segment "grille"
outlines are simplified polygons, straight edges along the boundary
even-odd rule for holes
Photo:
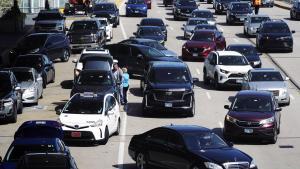
[[[64,125],[67,127],[73,129],[84,129],[90,127],[88,126],[82,126],[80,127],[78,126],[74,127],[76,126],[72,126]]]
[[[183,92],[181,91],[155,91],[154,96],[155,100],[162,101],[169,101],[182,100],[183,96]]]
[[[93,41],[92,36],[88,35],[84,36],[73,36],[71,37],[72,41],[72,43],[80,43],[78,44],[83,43],[92,43]]]
[[[225,163],[222,165],[226,168],[224,169],[249,169],[249,163],[247,162],[231,162],[227,163]]]
[[[202,53],[204,49],[205,48],[189,48],[189,50],[188,48],[189,52],[194,53],[198,53],[198,52]]]
[[[244,74],[240,73],[236,74],[234,73],[232,74],[231,75],[230,73],[229,78],[236,77],[244,77]]]
[[[259,127],[260,126],[259,122],[244,121],[237,121],[236,124],[242,127]]]
[[[191,9],[181,9],[181,13],[189,14],[194,10]]]
[[[279,90],[274,90],[269,92],[272,92],[274,96],[279,96]]]

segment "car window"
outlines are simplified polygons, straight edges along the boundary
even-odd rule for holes
[[[156,83],[186,83],[191,82],[188,69],[182,68],[172,68],[164,67],[161,67],[153,69],[152,70],[150,73],[149,81]]]
[[[76,84],[78,85],[82,85],[82,86],[86,85],[91,86],[109,86],[113,84],[113,79],[110,73],[111,72],[99,72],[95,71],[89,72],[90,71],[86,72],[83,71],[79,76]]]
[[[174,132],[168,131],[168,144],[171,146],[184,146],[184,144],[181,136],[178,134]]]
[[[167,137],[166,137],[168,133],[167,133],[162,130],[156,129],[158,130],[153,130],[149,133],[147,135],[147,140],[154,143],[161,144],[166,144],[167,142]]]
[[[190,132],[184,133],[184,136],[183,136],[186,146],[189,150],[195,150],[212,149],[216,149],[228,147],[228,146],[219,136],[214,133],[210,132],[204,132],[198,131],[200,132]]]
[[[116,105],[116,101],[114,97],[110,96],[109,96],[110,98],[109,102],[112,107],[115,107]]]
[[[18,82],[32,82],[34,81],[34,77],[32,72],[28,71],[14,71],[14,74]]]
[[[130,47],[126,45],[120,45],[118,49],[118,55],[125,56],[130,56]]]
[[[233,56],[227,55],[229,56],[223,56],[219,57],[218,64],[221,65],[248,65],[248,63],[247,59],[243,56]]]

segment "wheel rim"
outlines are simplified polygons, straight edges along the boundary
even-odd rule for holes
[[[138,169],[139,168],[140,169],[144,169],[145,165],[145,161],[144,156],[143,154],[139,153],[136,161]]]
[[[277,140],[277,129],[275,129],[274,134],[274,139],[273,137],[274,144]]]
[[[65,50],[64,53],[64,59],[67,60],[68,60],[69,56],[69,54],[68,50]]]

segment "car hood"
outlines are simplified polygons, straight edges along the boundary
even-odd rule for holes
[[[192,89],[192,85],[188,83],[149,83],[149,89],[172,89],[177,90],[175,89],[180,90],[190,90]]]
[[[205,48],[209,47],[213,48],[215,47],[215,43],[213,42],[198,41],[194,41],[190,40],[186,42],[186,47],[207,47]]]
[[[255,90],[275,90],[287,88],[286,84],[282,81],[276,81],[268,82],[264,81],[262,82],[251,82],[249,83],[250,89]]]
[[[193,31],[196,26],[197,25],[189,25],[185,26],[185,31]]]
[[[20,83],[19,84],[22,90],[23,89],[27,89],[31,87],[34,83],[35,82],[29,82],[25,81]]]
[[[269,112],[246,112],[242,111],[244,112],[233,111],[229,111],[228,114],[230,116],[241,121],[253,121],[258,122],[264,119],[265,119],[269,118],[273,116],[273,113]]]
[[[72,88],[72,93],[80,93],[87,92],[102,93],[113,93],[114,89],[113,90],[113,86],[106,86],[100,85],[96,86],[92,85],[94,86],[88,85],[75,85],[73,89]]]
[[[114,11],[93,11],[93,14],[96,15],[101,15],[105,16],[110,14],[114,14]]]
[[[61,122],[65,125],[73,126],[78,125],[79,128],[82,127],[93,124],[95,122],[99,120],[100,120],[100,114],[70,114],[62,113],[59,118]]]
[[[253,68],[249,65],[238,66],[226,65],[218,65],[219,68],[230,72],[231,73],[241,73],[245,74],[251,69]]]
[[[82,30],[78,31],[69,31],[68,34],[69,36],[76,35],[89,35],[97,33],[97,30]]]
[[[259,55],[254,54],[252,55],[245,55],[248,61],[250,62],[255,61],[259,61],[260,59]]]
[[[0,169],[15,169],[16,167],[16,163],[14,162],[3,162],[2,164],[1,162]]]
[[[148,39],[157,40],[155,41],[160,41],[164,40],[164,36],[140,36],[140,38]]]
[[[224,163],[229,162],[237,162],[241,161],[246,162],[244,161],[249,162],[249,166],[252,159],[249,156],[242,152],[234,148],[228,147],[227,148],[215,149],[211,149],[197,150],[191,151],[195,154],[201,157],[211,161],[217,163],[221,165]]]
[[[60,24],[64,22],[64,20],[40,20],[35,22],[36,26],[38,24]]]
[[[161,50],[162,53],[166,56],[170,57],[174,57],[178,58],[178,55],[174,52],[170,50]]]

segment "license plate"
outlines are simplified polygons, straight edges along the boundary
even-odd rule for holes
[[[239,19],[241,20],[239,21],[244,21],[246,19],[243,17]]]
[[[195,57],[198,56],[198,53],[193,53],[194,58]]]
[[[139,13],[139,11],[135,11],[135,13]]]
[[[71,137],[78,138],[82,137],[81,136],[81,132],[71,132]]]
[[[238,79],[237,78],[236,83],[242,83],[243,81],[244,80]]]
[[[250,134],[253,133],[253,129],[244,129],[244,133]]]
[[[165,107],[172,107],[172,103],[165,103]]]

